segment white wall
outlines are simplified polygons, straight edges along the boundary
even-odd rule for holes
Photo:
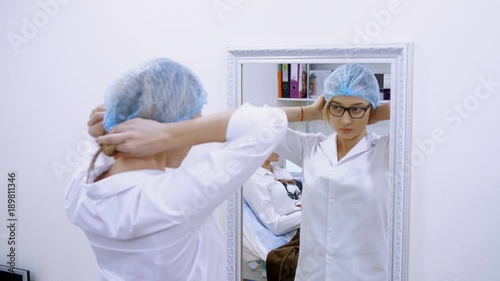
[[[497,1],[402,1],[391,0],[329,1],[252,1],[239,0],[179,1],[67,1],[53,8],[45,23],[39,1],[0,1],[0,105],[0,169],[2,181],[0,195],[0,226],[6,224],[6,171],[18,171],[16,248],[17,266],[31,269],[36,281],[96,280],[97,272],[92,252],[82,233],[68,222],[64,213],[64,189],[70,174],[53,171],[54,163],[72,169],[90,110],[102,101],[103,91],[109,82],[131,66],[155,56],[167,56],[185,64],[198,73],[210,94],[205,114],[226,109],[226,46],[304,46],[365,43],[414,42],[414,88],[412,134],[414,145],[414,172],[412,178],[410,265],[410,281],[494,281],[500,276],[500,219],[500,181],[498,177],[498,140],[500,136],[497,112],[500,102],[499,40],[497,13],[500,7]],[[7,260],[7,229],[0,228],[0,264]],[[44,26],[22,35],[24,19]],[[235,6],[219,16],[213,3],[231,3]],[[9,41],[13,32],[26,38],[17,47]],[[484,80],[493,80],[489,88],[480,88]],[[284,19],[295,18],[297,23],[286,25]],[[444,136],[434,138],[438,143],[431,140],[435,131]],[[476,89],[480,90],[482,101],[474,96]],[[459,107],[465,108],[461,116]],[[360,35],[363,29],[369,34]]]

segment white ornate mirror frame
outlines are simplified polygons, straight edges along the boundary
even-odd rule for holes
[[[409,219],[410,170],[410,148],[411,133],[410,129],[412,90],[412,44],[407,42],[402,44],[345,46],[288,48],[229,48],[228,63],[227,91],[228,109],[232,110],[241,105],[242,98],[241,75],[242,64],[249,63],[350,63],[391,63],[392,83],[394,91],[391,95],[390,146],[390,184],[392,188],[392,195],[390,199],[389,226],[389,238],[392,243],[391,252],[388,256],[389,262],[389,281],[407,281]],[[242,194],[240,190],[227,200],[227,212],[228,280],[235,281],[241,281],[241,246],[242,242],[241,223]]]

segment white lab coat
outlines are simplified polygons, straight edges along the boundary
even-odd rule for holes
[[[201,281],[227,280],[227,256],[225,235],[221,231],[213,212],[216,207],[237,190],[250,175],[264,162],[284,136],[287,123],[285,113],[281,109],[261,108],[244,105],[235,111],[229,122],[226,135],[227,143],[222,149],[211,151],[190,167],[162,170],[139,170],[120,173],[96,182],[91,178],[89,183],[85,183],[86,173],[92,154],[86,157],[74,175],[67,189],[66,198],[66,210],[68,219],[84,231],[94,251],[102,280],[115,281],[121,280],[132,281],[180,280]],[[108,169],[109,165],[99,162],[96,167],[96,176]]]
[[[279,154],[303,168],[302,215],[299,258],[295,281],[386,281],[387,277],[389,246],[388,235],[388,202],[389,198],[388,171],[389,155],[388,150],[389,136],[380,137],[374,134],[370,134],[362,138],[343,159],[337,162],[336,135],[310,134],[295,131],[288,129],[285,142],[276,149]]]
[[[297,200],[294,200],[289,197],[283,184],[276,180],[276,175],[260,166],[256,171],[243,185],[243,196],[254,213],[262,224],[276,235],[282,235],[300,227],[301,212],[301,208],[296,205]],[[283,176],[289,179],[292,179],[291,175],[285,170],[283,170],[278,167],[273,167],[278,175]]]

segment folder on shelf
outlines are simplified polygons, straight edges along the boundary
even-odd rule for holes
[[[282,98],[290,98],[290,79],[289,68],[290,64],[282,64]]]
[[[278,74],[277,78],[278,84],[278,98],[282,98],[282,69],[281,65],[282,64],[278,65],[278,70],[277,74]]]
[[[299,98],[307,98],[307,64],[299,64],[299,70],[298,68],[299,74]]]
[[[290,72],[290,98],[299,98],[299,81],[300,77],[299,64],[297,63],[292,63],[289,70]]]

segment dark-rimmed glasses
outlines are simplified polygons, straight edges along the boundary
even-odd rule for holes
[[[371,105],[369,105],[365,107],[344,107],[339,105],[333,104],[331,104],[327,105],[329,113],[333,116],[338,117],[342,117],[346,111],[349,113],[350,117],[354,119],[358,119],[363,118],[366,112],[370,107],[371,109]]]

